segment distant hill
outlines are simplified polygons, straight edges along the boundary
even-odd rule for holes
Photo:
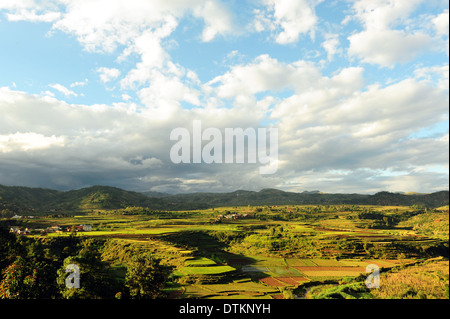
[[[254,205],[283,205],[306,204],[338,204],[348,202],[356,203],[361,199],[365,198],[369,195],[347,194],[334,194],[302,193],[286,192],[276,189],[264,189],[258,192],[240,190],[229,193],[201,193],[181,194],[164,197],[172,203],[177,204],[185,203],[193,206],[198,205],[206,207]]]
[[[164,197],[161,199],[167,199],[173,204],[181,204],[204,207],[259,205],[300,205],[317,204],[326,205],[341,204],[364,205],[406,206],[417,205],[421,205],[432,208],[446,205],[449,201],[449,191],[444,191],[422,195],[407,195],[395,193],[381,192],[373,195],[353,194],[331,194],[321,193],[318,191],[297,193],[291,192],[286,192],[275,189],[264,189],[258,192],[241,190],[229,193],[201,193],[181,194]]]
[[[113,187],[101,186],[93,186],[91,187],[69,191],[63,193],[59,195],[57,200],[54,204],[56,209],[68,209],[72,210],[79,209],[115,209],[124,208],[130,206],[152,207],[156,208],[163,209],[163,201],[137,192],[129,191]]]
[[[327,205],[340,204],[402,206],[421,205],[434,208],[449,205],[449,191],[444,191],[428,194],[405,194],[382,192],[373,195],[353,194],[327,194],[316,191],[298,193],[281,191],[276,189],[264,189],[258,192],[254,191],[239,190],[227,193],[195,193],[171,195],[157,192],[140,193],[107,186],[95,186],[64,192],[50,189],[4,186],[0,185],[0,211],[7,209],[20,214],[66,213],[98,209],[119,209],[131,206],[137,206],[146,207],[157,210],[177,210],[204,209],[222,206],[291,205],[314,204]]]
[[[428,194],[399,194],[387,192],[380,192],[373,195],[366,199],[366,203],[370,205],[400,206],[421,205],[428,207],[434,208],[448,204],[445,203],[449,203],[449,191],[441,191],[437,192]]]
[[[46,203],[52,203],[57,199],[61,192],[55,190],[39,188],[17,187],[9,187],[0,185],[0,211],[6,209],[16,212],[16,211],[29,212],[33,212],[42,208],[46,206]]]
[[[15,212],[40,214],[44,212],[48,213],[55,212],[55,213],[97,209],[117,209],[124,208],[128,206],[135,206],[150,207],[154,209],[165,209],[167,203],[160,199],[147,196],[141,193],[129,191],[113,187],[103,186],[94,186],[65,192],[39,188],[11,187],[0,185],[0,210],[5,209],[9,209]]]
[[[153,197],[157,198],[170,196],[170,194],[161,192],[152,191],[148,191],[146,192],[141,192],[141,194],[143,194],[149,197]]]

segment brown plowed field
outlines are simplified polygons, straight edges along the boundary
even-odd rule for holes
[[[303,281],[308,281],[308,279],[304,277],[276,277],[276,279],[287,284],[296,286],[297,285]]]
[[[310,280],[309,279],[305,277],[289,277],[300,283],[306,281]]]
[[[300,284],[305,281],[308,281],[308,279],[304,277],[268,277],[260,279],[260,281],[268,285],[278,287],[282,287],[288,285],[296,286]]]
[[[282,287],[287,286],[281,282],[277,280],[272,277],[268,277],[260,279],[260,281],[266,284],[271,286]]]

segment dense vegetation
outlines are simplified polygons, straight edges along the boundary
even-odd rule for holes
[[[30,214],[28,215],[47,213],[66,213],[84,211],[82,210],[124,208],[128,206],[142,206],[160,209],[163,207],[163,201],[159,199],[149,197],[143,194],[134,192],[127,191],[112,187],[100,186],[96,186],[64,192],[38,188],[14,187],[0,186],[0,213],[5,210],[15,213]]]

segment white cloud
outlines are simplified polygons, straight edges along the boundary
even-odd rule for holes
[[[255,58],[253,62],[246,65],[237,65],[232,67],[230,71],[211,80],[207,85],[212,86],[216,86],[217,95],[221,98],[232,98],[241,95],[253,94],[266,91],[275,91],[282,90],[286,88],[294,90],[301,90],[309,87],[309,83],[319,76],[319,72],[312,63],[301,60],[291,64],[285,64],[267,55],[262,55]]]
[[[19,21],[42,22],[52,22],[57,20],[61,17],[61,13],[57,11],[57,8],[55,4],[50,2],[43,2],[31,0],[2,0],[0,3],[0,9],[5,9],[11,12],[6,12],[6,16],[9,21]]]
[[[394,172],[401,170],[408,172],[427,163],[436,163],[441,165],[448,159],[444,152],[437,151],[448,148],[444,141],[438,140],[427,141],[428,146],[419,141],[410,141],[406,139],[412,132],[446,119],[448,97],[444,88],[427,82],[408,79],[382,87],[373,85],[365,88],[364,69],[360,67],[346,68],[341,70],[332,77],[323,76],[317,65],[303,61],[284,63],[263,54],[249,64],[232,66],[230,71],[208,83],[208,88],[221,99],[233,99],[236,111],[245,100],[254,117],[258,118],[261,111],[271,113],[270,119],[275,120],[280,130],[280,176],[287,172],[288,176],[302,176],[307,170],[313,170],[316,180],[324,176],[323,184],[308,180],[308,188],[313,184],[332,187],[328,182],[329,170],[338,167],[354,172],[359,169],[382,170],[389,168]],[[271,109],[257,107],[256,93],[271,92],[287,89],[292,89],[292,95],[283,99],[274,97],[269,103],[275,106]],[[382,177],[379,183],[373,183],[375,190],[380,190],[390,181],[400,177]],[[335,178],[345,184],[350,182],[346,176],[338,174]],[[445,69],[422,70],[422,72],[445,72]],[[287,179],[281,178],[280,185],[287,186]]]
[[[436,30],[437,34],[444,36],[448,36],[449,34],[449,10],[447,9],[442,13],[438,15],[434,18],[433,17],[432,22]]]
[[[313,170],[322,171],[338,167],[342,169],[355,170],[362,168],[383,170],[392,166],[393,171],[404,170],[408,171],[413,167],[434,163],[442,165],[448,160],[446,143],[438,139],[423,141],[406,139],[411,133],[445,119],[447,111],[448,97],[444,90],[430,87],[424,83],[409,79],[383,88],[376,86],[371,87],[366,91],[362,90],[360,77],[358,70],[349,70],[331,79],[320,79],[311,91],[296,94],[276,105],[271,117],[277,120],[280,128],[280,138],[281,170],[304,171]],[[350,87],[354,88],[343,93],[339,87]],[[291,161],[294,157],[296,162]]]
[[[127,45],[131,43],[133,38],[139,35],[143,27],[151,29],[158,26],[162,17],[171,13],[161,1],[141,2],[143,1],[113,1],[102,0],[84,1],[66,1],[66,14],[58,21],[52,27],[71,34],[75,34],[80,42],[89,50],[93,51],[96,50],[111,52],[115,50],[118,45]]]
[[[346,21],[350,19],[355,19],[362,23],[364,30],[349,36],[350,46],[348,51],[349,55],[357,57],[367,63],[377,64],[386,67],[392,67],[398,63],[409,62],[414,58],[438,45],[432,37],[427,33],[425,28],[419,28],[420,24],[417,20],[421,17],[410,18],[415,11],[424,0],[353,0],[353,16],[347,16]]]
[[[420,3],[424,2],[424,0],[353,0],[354,19],[355,18],[361,21],[366,29],[384,30],[406,22],[411,13],[417,8]]]
[[[47,90],[42,92],[41,91],[41,95],[54,98],[55,96],[56,95],[52,92]]]
[[[415,70],[414,73],[415,77],[424,81],[425,81],[431,85],[435,85],[444,91],[449,89],[449,65],[426,67],[422,67]]]
[[[62,85],[57,83],[58,84],[52,84],[48,86],[58,91],[68,97],[69,96],[78,96],[75,92],[69,89]]]
[[[433,42],[430,36],[420,32],[408,34],[402,30],[368,30],[352,35],[348,38],[350,45],[348,52],[350,56],[357,56],[365,62],[374,64],[378,64],[385,67],[391,67],[397,63],[405,62],[409,62],[418,55],[430,49]]]
[[[218,35],[222,35],[234,32],[232,18],[228,11],[220,2],[208,0],[202,5],[194,8],[194,16],[203,19],[205,23],[205,27],[202,33],[202,40],[205,42],[209,42],[214,39]]]
[[[275,41],[280,44],[287,44],[296,42],[300,35],[310,33],[312,37],[314,34],[314,28],[318,20],[314,10],[316,5],[322,1],[294,0],[264,0],[263,2],[266,7],[266,10],[255,10],[256,15],[254,25],[255,30],[259,32],[266,30],[276,32]]]
[[[128,73],[121,81],[121,88],[133,88],[135,84],[142,85],[146,83],[151,77],[152,71],[159,71],[166,68],[170,58],[169,56],[163,48],[161,44],[161,34],[149,31],[145,31],[135,39],[134,44],[127,49],[129,54],[132,52],[136,53],[141,57],[141,61],[137,63],[135,68],[128,72]],[[171,29],[176,26],[171,23],[175,21],[168,21],[165,25],[166,32],[172,32],[166,29]]]
[[[74,88],[72,87],[84,86],[88,84],[88,80],[87,78],[83,81],[78,81],[71,84],[70,83],[70,87],[71,87]]]
[[[41,22],[51,22],[55,21],[59,19],[61,15],[59,12],[49,12],[42,14],[38,14],[34,11],[20,11],[13,14],[7,13],[7,17],[9,21],[20,21]]]
[[[325,36],[326,40],[322,43],[322,47],[324,48],[327,53],[328,60],[331,61],[336,54],[338,54],[342,53],[342,49],[340,48],[339,47],[340,43],[339,38],[337,34],[329,34]]]
[[[97,72],[98,72],[100,76],[100,80],[104,83],[106,83],[112,81],[116,79],[120,76],[121,73],[120,70],[119,70],[115,68],[99,67],[98,69],[97,67]]]
[[[65,138],[61,136],[57,138],[55,135],[49,136],[44,136],[44,135],[31,132],[25,133],[20,133],[19,132],[12,134],[0,135],[0,152],[4,153],[13,151],[14,150],[26,151],[35,150],[40,150],[55,146],[60,147],[64,147]]]
[[[174,20],[176,25],[180,19],[187,15],[192,14],[196,17],[205,21],[205,27],[202,35],[203,41],[210,41],[219,34],[226,34],[232,31],[231,15],[226,7],[218,1],[212,0],[198,0],[190,1],[186,0],[174,1],[157,0],[151,1],[129,0],[118,0],[113,2],[106,0],[64,0],[66,11],[63,16],[54,23],[53,28],[76,35],[78,39],[88,50],[97,51],[113,52],[119,45],[127,46],[133,43],[133,39],[140,36],[144,30],[158,30],[169,20]]]
[[[152,112],[158,111],[161,116],[165,117],[174,116],[176,111],[181,111],[181,107],[180,102],[183,101],[197,106],[200,105],[199,96],[199,92],[190,88],[185,84],[176,76],[166,76],[159,72],[153,72],[151,79],[151,85],[140,90],[138,94],[143,104]],[[156,118],[156,113],[154,113],[154,114]]]
[[[0,2],[0,9],[6,9],[10,10],[17,9],[21,9],[30,7],[36,5],[35,1],[33,0],[4,0]]]
[[[122,94],[121,96],[122,100],[127,101],[131,100],[132,98],[130,95],[126,94]]]

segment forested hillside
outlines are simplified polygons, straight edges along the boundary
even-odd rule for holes
[[[33,214],[84,211],[98,209],[119,209],[132,206],[145,207],[157,210],[176,210],[203,209],[221,206],[274,205],[329,205],[344,204],[367,205],[402,206],[418,205],[433,208],[449,204],[449,191],[444,191],[428,194],[419,194],[409,195],[396,193],[380,192],[373,195],[353,194],[325,194],[317,191],[299,193],[289,192],[273,189],[264,189],[258,192],[240,190],[228,193],[196,193],[172,195],[160,193],[140,193],[107,186],[95,186],[69,191],[60,191],[48,189],[6,186],[0,186],[0,211],[4,214]]]

